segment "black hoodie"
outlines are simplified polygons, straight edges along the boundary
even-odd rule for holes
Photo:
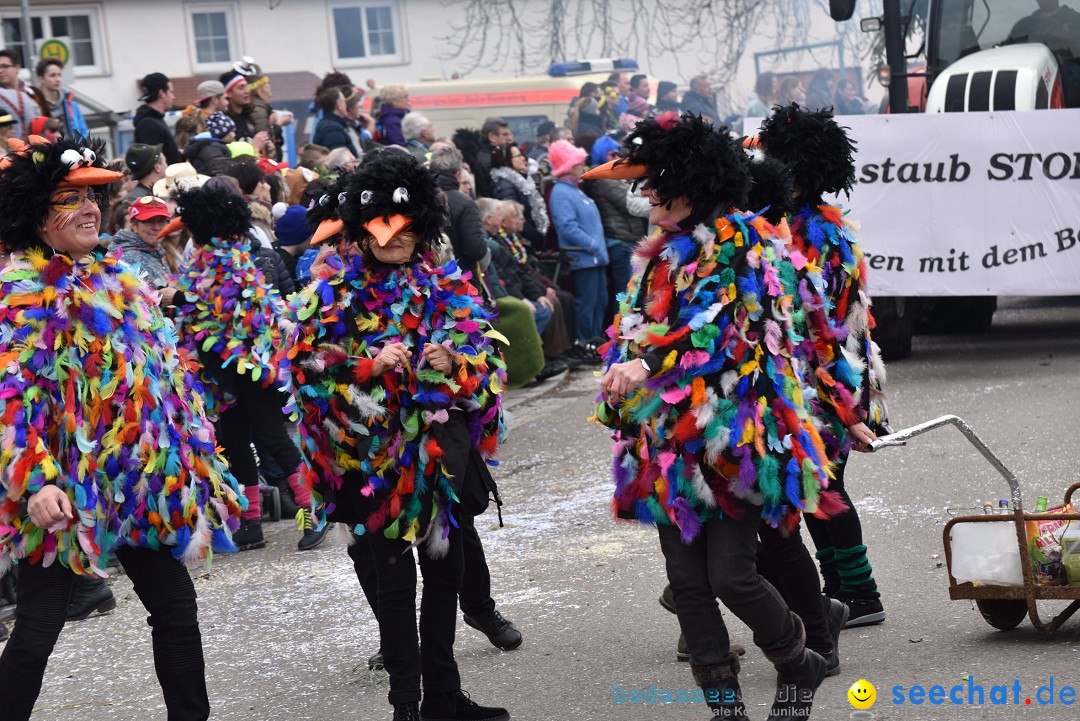
[[[144,104],[137,110],[134,120],[134,142],[152,145],[161,145],[163,153],[168,164],[179,163],[183,160],[173,135],[164,120],[164,114]]]

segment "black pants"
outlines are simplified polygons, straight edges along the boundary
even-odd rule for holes
[[[806,518],[806,526],[816,547],[820,549],[829,547],[845,549],[863,545],[863,537],[860,520],[855,506],[845,488],[844,480],[846,465],[848,458],[845,454],[838,458],[834,469],[835,477],[830,483],[828,490],[837,493],[848,506],[847,510],[825,521],[809,515]]]
[[[495,610],[495,602],[491,596],[491,579],[482,544],[475,527],[475,519],[471,516],[463,516],[460,522],[463,552],[463,570],[461,586],[459,592],[460,608],[464,614],[475,617],[484,617]],[[377,582],[373,566],[365,555],[354,551],[355,546],[349,548],[349,556],[353,559],[354,569],[366,598],[376,618],[378,618]]]
[[[251,444],[253,436],[260,446],[277,464],[287,476],[295,473],[302,461],[297,445],[288,432],[289,422],[282,410],[286,395],[275,389],[262,387],[260,383],[252,381],[246,376],[238,376],[229,387],[236,395],[236,404],[223,413],[216,424],[217,438],[223,448],[231,469],[241,486],[258,486],[258,468]]]
[[[690,653],[692,666],[707,666],[727,663],[730,659],[730,637],[716,602],[717,598],[752,630],[755,644],[767,654],[789,648],[794,641],[796,632],[789,610],[780,594],[756,572],[756,542],[760,518],[760,508],[746,506],[742,518],[712,518],[703,525],[698,536],[689,544],[683,542],[678,528],[672,525],[658,525],[661,548],[665,557],[668,578],[674,595],[677,616]]]
[[[804,543],[798,527],[787,537],[763,522],[760,527],[757,560],[758,573],[780,592],[792,611],[802,618],[806,633],[806,645],[813,650],[823,654],[832,653],[832,641],[828,632],[825,607],[821,593],[821,584],[816,565]]]
[[[456,627],[458,593],[461,581],[463,560],[461,532],[457,529],[450,529],[448,554],[440,559],[431,559],[423,549],[419,550],[419,563],[424,582],[417,639],[416,600],[417,582],[414,556],[407,541],[386,539],[380,531],[360,536],[348,549],[365,593],[379,622],[380,646],[390,681],[389,703],[393,704],[421,701],[421,678],[425,694],[439,694],[457,691],[461,686],[458,668],[453,656],[453,646]]]
[[[164,695],[169,721],[203,721],[210,717],[201,638],[197,618],[196,592],[187,569],[166,550],[156,551],[122,547],[116,553],[149,615],[147,623],[151,626],[155,670]],[[40,692],[47,663],[65,622],[75,574],[57,562],[48,567],[23,561],[19,565],[15,626],[0,658],[0,715],[7,721],[24,721],[29,718]],[[117,647],[104,653],[124,653]],[[79,669],[62,669],[77,675]],[[84,653],[97,653],[95,649],[86,649]]]
[[[495,610],[495,602],[491,596],[491,579],[483,547],[475,525],[475,517],[463,514],[460,523],[463,551],[463,572],[460,593],[460,607],[463,614],[481,618],[490,614]]]

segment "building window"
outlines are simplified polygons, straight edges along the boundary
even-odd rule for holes
[[[332,7],[332,17],[335,42],[336,60],[346,62],[367,61],[373,64],[383,64],[387,62],[402,61],[399,15],[397,0],[366,0],[368,1],[337,2]]]
[[[189,8],[188,15],[193,63],[196,71],[209,71],[226,69],[238,55],[232,39],[234,35],[234,9],[232,5],[200,3]]]
[[[42,40],[58,38],[66,39],[70,55],[69,64],[73,64],[77,75],[104,74],[104,56],[100,50],[98,13],[96,8],[80,8],[76,11],[59,8],[44,12],[34,11],[31,16],[31,30],[35,43]],[[2,24],[4,46],[19,51],[25,67],[29,55],[24,41],[21,16],[5,10],[0,16]]]
[[[192,18],[197,58],[198,63],[205,64],[225,62],[231,59],[226,13],[220,10],[219,12],[201,12],[193,13]]]

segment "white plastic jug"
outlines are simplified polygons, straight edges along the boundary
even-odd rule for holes
[[[951,573],[958,583],[971,582],[980,585],[1023,586],[1023,577],[1015,525],[1010,518],[999,522],[985,522],[957,523],[951,527]]]

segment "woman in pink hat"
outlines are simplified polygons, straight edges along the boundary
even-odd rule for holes
[[[556,231],[560,248],[569,256],[574,289],[577,341],[583,345],[603,343],[604,315],[608,300],[605,269],[609,261],[601,217],[595,204],[579,187],[585,168],[586,151],[565,140],[553,142],[548,152],[552,173],[556,180],[549,198],[552,222]]]

